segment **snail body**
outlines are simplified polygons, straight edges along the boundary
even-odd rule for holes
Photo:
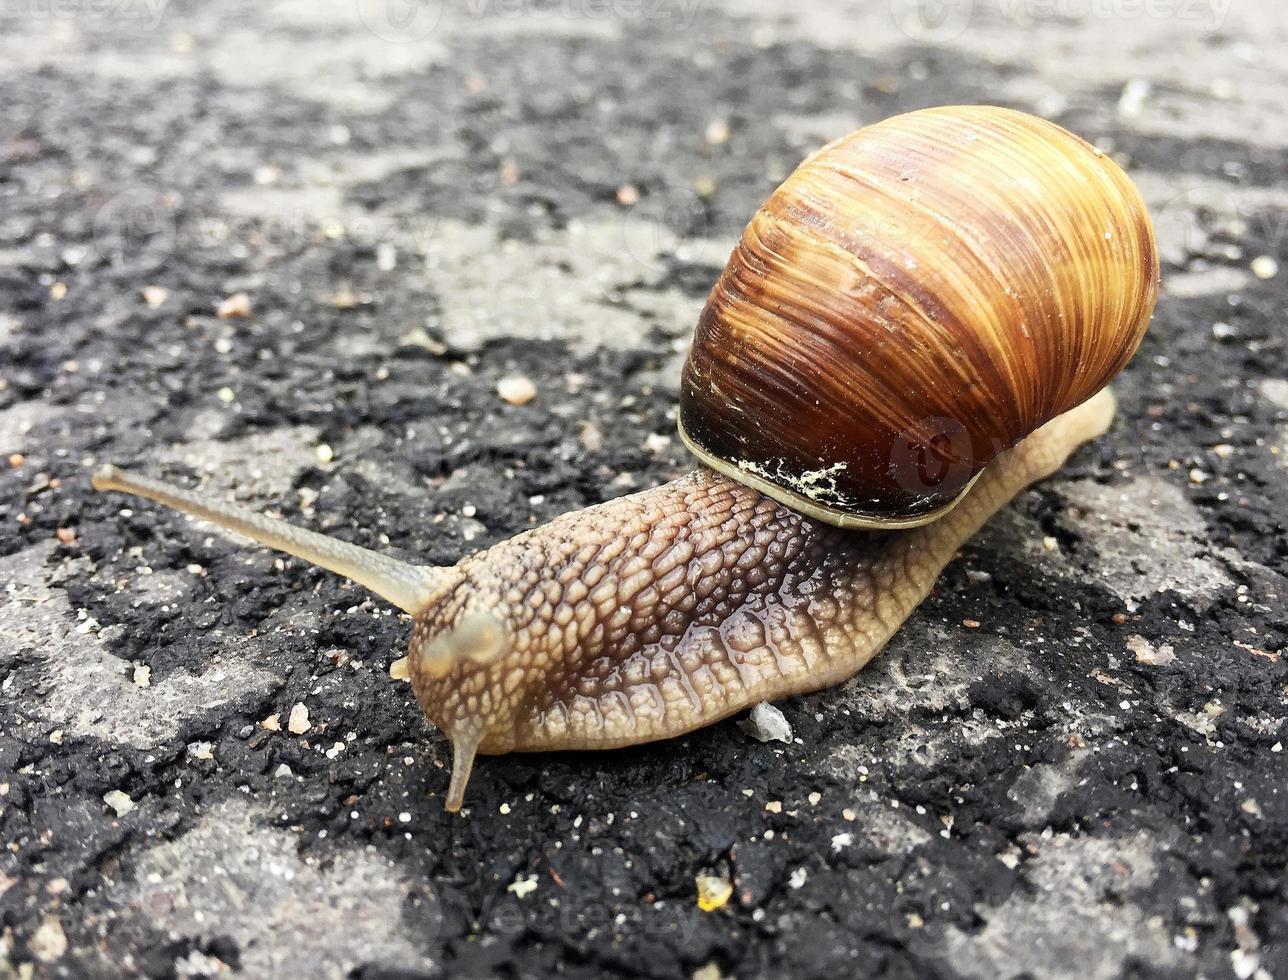
[[[1111,424],[1115,404],[1105,384],[1138,346],[1156,294],[1157,260],[1143,204],[1116,166],[1058,127],[1005,110],[955,109],[912,114],[842,140],[808,159],[753,220],[706,305],[682,383],[681,432],[700,458],[713,464],[668,484],[572,513],[446,567],[417,566],[112,467],[95,474],[94,487],[146,496],[350,577],[414,616],[405,672],[426,715],[451,739],[455,757],[446,806],[459,810],[476,753],[609,748],[681,735],[754,704],[839,683],[867,663],[929,592],[945,563],[993,512]],[[901,245],[880,248],[841,213],[857,214],[845,194],[886,193],[880,177],[864,184],[847,171],[868,154],[893,175],[921,165],[925,181],[951,183],[956,170],[929,167],[936,125],[945,144],[957,138],[993,156],[961,171],[977,179],[996,173],[1033,191],[1015,197],[1015,212],[993,221],[993,241],[967,221],[967,191],[906,197],[944,226]],[[917,288],[905,279],[938,250],[970,270],[936,275],[955,284],[957,307],[942,305],[951,289],[930,276]],[[1045,187],[1050,144],[1067,147],[1056,190]],[[903,350],[902,376],[881,381],[869,373],[895,360],[894,347]],[[1088,265],[1091,283],[1067,285],[1079,261]],[[793,442],[783,419],[800,412],[803,433]],[[799,236],[778,228],[792,214],[807,227]],[[813,408],[799,386],[806,381],[819,389]],[[820,190],[837,174],[845,193]],[[982,197],[993,208],[1005,206],[998,192]],[[1014,279],[1005,276],[1016,240]],[[847,352],[860,366],[842,367]]]

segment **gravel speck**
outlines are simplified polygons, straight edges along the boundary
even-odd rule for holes
[[[753,707],[747,717],[738,722],[740,728],[750,736],[761,742],[776,741],[790,743],[793,738],[792,727],[780,709],[767,702],[761,702]]]
[[[248,294],[244,292],[238,292],[227,297],[216,305],[216,316],[221,319],[242,318],[249,318],[253,312],[251,300]]]
[[[725,906],[733,895],[733,883],[726,877],[706,874],[696,876],[695,881],[698,907],[705,912],[715,911]]]
[[[510,375],[499,379],[496,389],[499,397],[510,405],[520,406],[527,404],[535,398],[537,393],[537,388],[530,378],[520,375]]]
[[[112,790],[103,795],[103,801],[116,812],[118,817],[122,817],[135,809],[135,803],[129,795],[119,790]]]

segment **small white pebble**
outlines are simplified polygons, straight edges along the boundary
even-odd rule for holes
[[[503,815],[507,815],[511,813],[511,806],[507,803],[502,803],[499,807],[499,812]]]
[[[1238,335],[1237,329],[1228,323],[1222,322],[1213,323],[1212,329],[1212,333],[1215,339],[1222,340],[1232,339]]]
[[[232,388],[225,386],[219,389],[216,394],[218,399],[225,404],[230,404],[235,400],[236,396]]]
[[[208,760],[213,759],[213,750],[211,742],[195,742],[188,745],[189,753],[195,758],[199,760]]]
[[[593,422],[582,421],[578,440],[587,451],[596,452],[603,448],[603,432]]]
[[[793,889],[800,889],[806,882],[808,875],[807,869],[803,867],[799,867],[793,871],[789,877],[788,885]]]
[[[283,763],[278,766],[274,772],[274,776],[277,778],[288,778],[294,775],[292,770],[289,765]]]
[[[301,735],[308,731],[310,727],[309,714],[307,707],[302,703],[297,703],[290,710],[287,727],[290,734]]]
[[[512,405],[518,406],[526,404],[534,399],[537,393],[536,385],[526,376],[518,375],[511,375],[502,378],[498,381],[496,389],[498,395],[506,402]]]
[[[216,316],[221,319],[242,318],[251,317],[253,310],[249,295],[244,292],[238,292],[222,300],[216,307]]]
[[[852,833],[848,832],[844,832],[831,837],[831,847],[834,852],[839,852],[853,843],[854,838]]]
[[[1250,267],[1253,274],[1259,279],[1264,280],[1268,280],[1273,278],[1278,274],[1279,268],[1277,261],[1272,257],[1268,255],[1262,255],[1253,260]]]
[[[124,816],[130,812],[135,808],[135,803],[129,795],[119,790],[113,790],[103,795],[104,802],[115,811],[118,817]]]
[[[474,518],[477,513],[477,509],[475,505],[471,504],[465,504],[461,509],[462,516],[466,518]]]
[[[664,451],[671,446],[672,440],[670,436],[658,433],[650,433],[646,438],[644,442],[644,448],[648,451],[654,453],[659,453]]]
[[[151,668],[143,664],[134,665],[133,674],[133,681],[137,686],[145,688],[150,686]]]
[[[143,288],[142,293],[144,299],[146,303],[150,308],[155,309],[159,308],[169,296],[169,290],[159,286],[151,285]]]
[[[519,876],[507,887],[507,891],[515,894],[517,898],[522,899],[535,890],[538,886],[537,879],[533,876]]]
[[[324,464],[330,463],[334,458],[334,452],[331,446],[322,442],[315,447],[315,454],[319,463]]]
[[[729,879],[721,875],[707,874],[700,874],[695,877],[696,903],[699,909],[704,912],[714,912],[725,906],[733,894],[733,884]]]
[[[45,917],[28,941],[28,950],[34,958],[42,963],[50,964],[61,959],[67,953],[68,941],[58,916],[52,914]],[[19,967],[17,972],[5,975],[27,979],[35,975],[29,962]],[[40,970],[40,976],[50,975],[52,971]],[[11,935],[6,928],[6,938]],[[6,956],[6,963],[12,962]]]
[[[1230,952],[1231,967],[1234,974],[1239,980],[1247,980],[1257,974],[1260,966],[1260,957],[1258,953],[1244,950],[1240,948]]]
[[[1144,106],[1152,91],[1152,85],[1149,80],[1141,78],[1133,78],[1128,81],[1121,92],[1116,111],[1123,117],[1136,117],[1142,113]]]
[[[754,706],[748,716],[738,722],[740,728],[752,737],[761,742],[775,740],[791,744],[793,733],[790,724],[780,710],[767,702],[761,702]]]
[[[399,822],[405,824],[410,823],[412,818],[410,812],[403,811],[398,814],[398,818]]]
[[[334,759],[345,750],[345,745],[341,742],[335,742],[332,747],[326,750],[325,754],[328,759]]]
[[[1199,945],[1197,935],[1191,930],[1184,934],[1178,934],[1173,937],[1173,944],[1180,951],[1188,953],[1193,953],[1197,951]]]

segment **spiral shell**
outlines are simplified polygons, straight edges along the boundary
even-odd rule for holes
[[[753,216],[711,294],[699,321],[682,379],[680,433],[693,452],[707,464],[813,517],[841,526],[898,527],[926,523],[947,511],[994,456],[1097,392],[1126,364],[1140,343],[1157,299],[1159,266],[1152,228],[1141,196],[1121,169],[1106,155],[1052,122],[994,107],[945,107],[900,115],[831,143],[805,160]]]

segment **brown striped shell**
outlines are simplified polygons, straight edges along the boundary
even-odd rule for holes
[[[1158,256],[1146,207],[1131,181],[1108,156],[1053,123],[1008,109],[947,106],[894,117],[832,143],[805,160],[752,217],[701,314],[682,380],[679,432],[705,463],[811,516],[842,526],[896,527],[927,523],[951,507],[989,461],[1050,420],[1094,395],[1127,363],[1139,344],[1158,296]]]

